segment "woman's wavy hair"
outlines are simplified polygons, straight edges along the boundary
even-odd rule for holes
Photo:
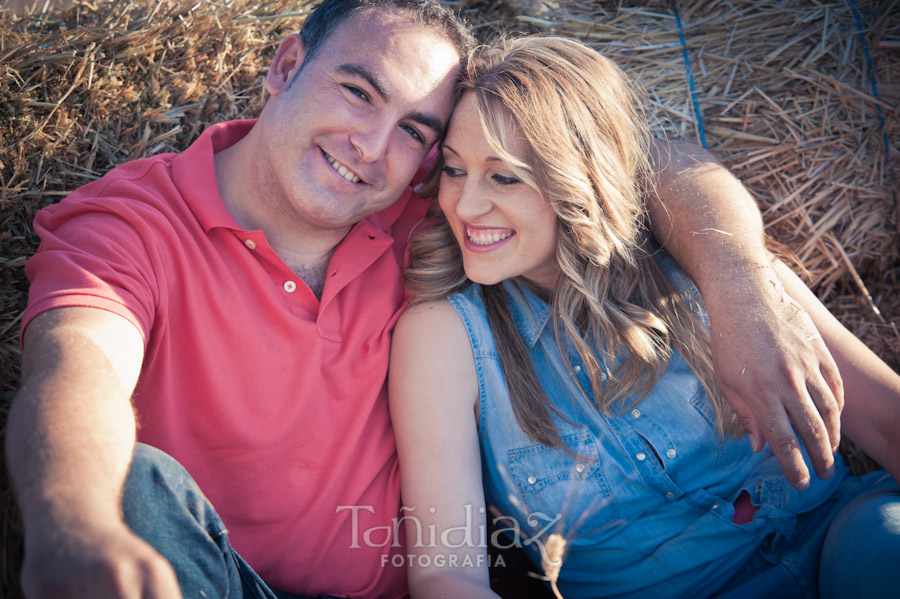
[[[644,195],[654,192],[649,156],[650,139],[642,96],[616,64],[576,40],[553,36],[504,37],[470,55],[458,86],[461,94],[472,97],[490,145],[520,179],[541,193],[557,213],[557,261],[561,276],[546,298],[553,306],[555,339],[566,356],[562,339],[572,342],[588,374],[591,389],[581,389],[607,415],[615,403],[633,405],[645,398],[665,370],[674,349],[684,357],[714,401],[720,435],[740,433],[737,418],[716,392],[708,336],[699,307],[677,291],[657,262],[644,205]],[[528,350],[511,317],[502,284],[483,286],[483,297],[516,416],[522,429],[534,440],[555,447],[562,443],[550,412],[558,413],[547,397],[528,357]],[[413,238],[405,281],[415,303],[444,298],[468,286],[459,247],[435,200],[428,216],[433,225]],[[528,146],[524,159],[517,159],[504,150],[506,135],[515,135]],[[421,194],[436,199],[443,161],[439,159]],[[592,348],[596,348],[611,372],[605,373]]]

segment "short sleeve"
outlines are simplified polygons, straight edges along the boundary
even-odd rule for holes
[[[23,317],[22,333],[34,317],[48,310],[65,307],[86,307],[102,309],[126,318],[140,331],[146,344],[149,331],[152,325],[158,293],[152,247],[154,219],[150,208],[138,201],[113,194],[105,197],[91,195],[92,185],[77,191],[61,202],[40,212],[34,222],[34,227],[41,240],[38,252],[26,263],[26,274],[30,282],[28,307]]]

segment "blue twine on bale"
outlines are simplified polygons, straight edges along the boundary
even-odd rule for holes
[[[867,43],[863,28],[862,20],[857,5],[856,0],[852,0],[851,2],[865,58],[873,93],[873,97],[877,100],[879,96],[877,84]],[[893,186],[893,199],[895,206],[897,203],[896,176],[893,168],[890,164],[890,147],[889,140],[886,129],[886,124],[883,110],[880,104],[875,104],[877,110],[882,131],[882,135],[886,150],[886,159],[889,166],[889,172]]]
[[[701,115],[690,61],[678,9],[674,8],[674,12],[678,29],[688,76],[691,96],[701,142],[704,149],[708,149]]]

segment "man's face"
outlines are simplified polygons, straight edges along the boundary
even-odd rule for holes
[[[335,30],[317,54],[300,69],[304,51],[298,37],[286,58],[280,49],[266,83],[272,96],[260,120],[265,125],[263,141],[266,155],[259,158],[264,201],[276,203],[276,211],[302,229],[313,231],[340,230],[395,202],[409,184],[422,161],[445,127],[453,107],[453,91],[460,58],[451,43],[435,31],[410,22],[407,13],[370,9],[354,15]]]

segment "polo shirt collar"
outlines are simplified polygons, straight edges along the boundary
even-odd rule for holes
[[[221,197],[215,174],[214,154],[229,147],[244,137],[252,128],[256,121],[253,119],[230,121],[213,125],[207,128],[193,144],[172,161],[172,178],[188,205],[206,232],[218,227],[241,230],[241,228],[227,209]]]

